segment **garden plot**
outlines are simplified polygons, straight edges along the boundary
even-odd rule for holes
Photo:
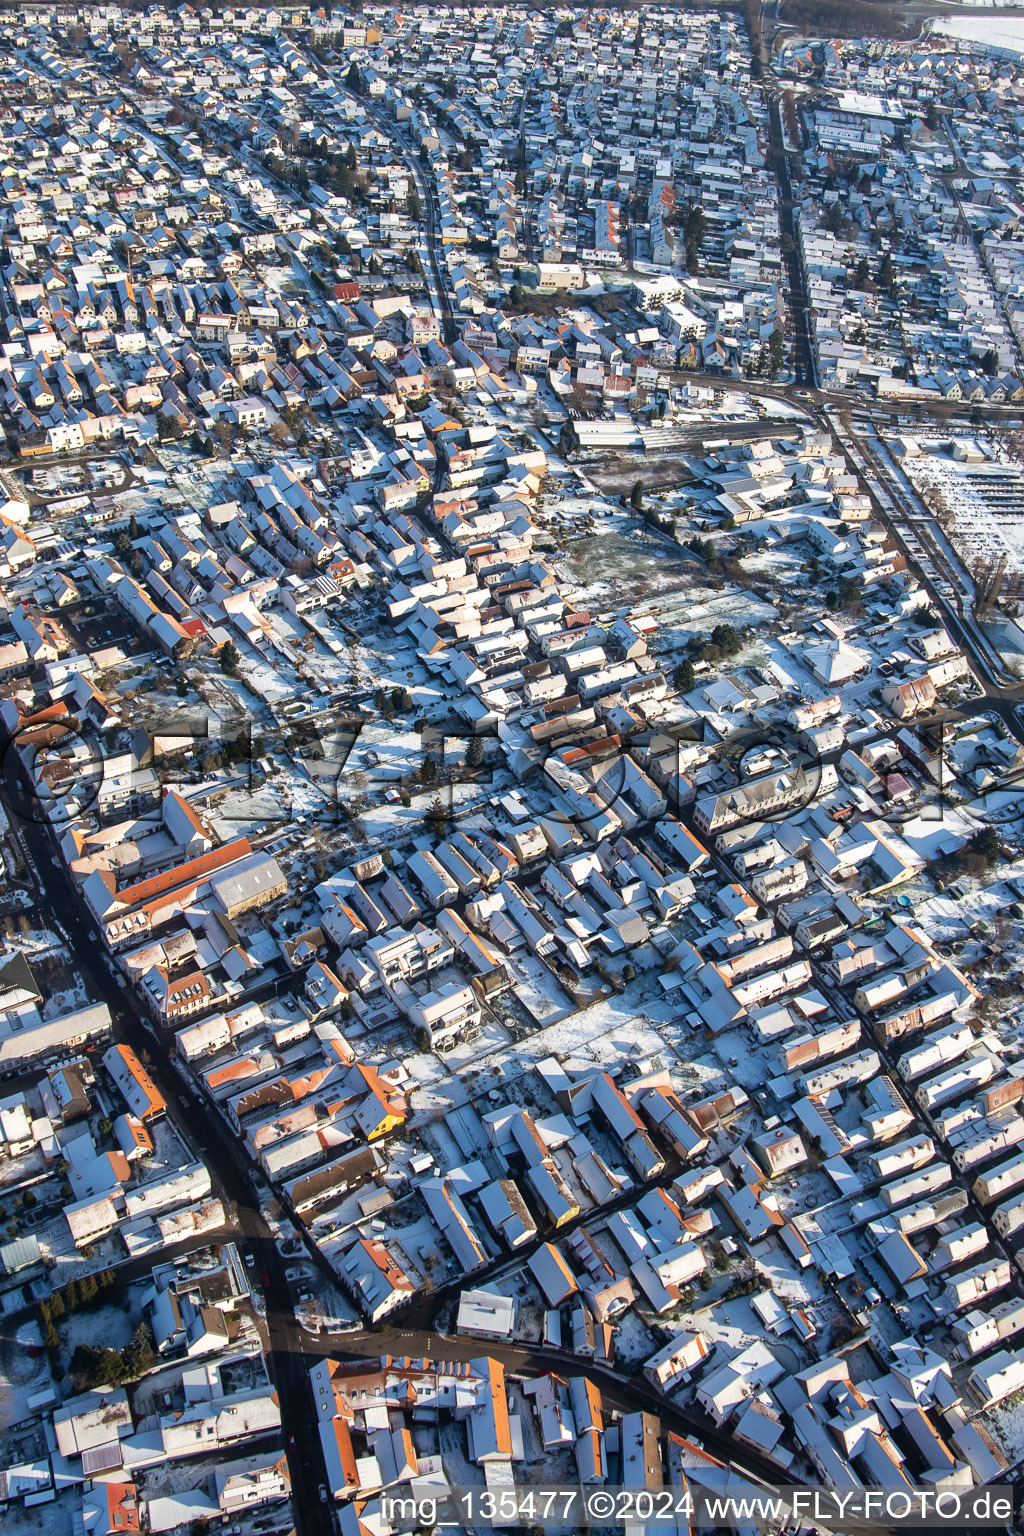
[[[477,1061],[511,1044],[511,1038],[497,1021],[485,1019],[478,1030],[471,1039],[458,1043],[450,1049],[445,1050],[443,1060],[450,1071],[457,1072]]]
[[[617,1360],[637,1368],[660,1348],[651,1331],[635,1311],[630,1310],[617,1321],[615,1337],[615,1352]]]
[[[455,1083],[449,1084],[447,1070],[443,1062],[432,1052],[414,1052],[403,1056],[402,1064],[409,1076],[405,1091],[414,1096],[414,1108],[425,1108],[440,1104],[446,1107],[465,1100],[469,1096],[464,1092],[455,1093]],[[438,1091],[443,1083],[444,1091]]]
[[[78,1250],[71,1236],[66,1219],[62,1212],[34,1229],[45,1259],[54,1261],[48,1277],[54,1288],[62,1287],[69,1279],[101,1270],[122,1261],[125,1255],[124,1247],[116,1230],[89,1245],[88,1249]]]
[[[578,598],[599,605],[602,599],[611,601],[617,611],[642,608],[681,641],[692,635],[706,635],[719,623],[729,623],[737,628],[758,624],[777,617],[772,604],[744,589],[726,584],[719,589],[706,583],[690,555],[663,538],[629,526],[621,529],[595,533],[582,548],[568,555],[565,562],[579,586]]]
[[[532,955],[521,953],[507,960],[507,966],[515,978],[513,989],[515,995],[533,1019],[543,1026],[551,1024],[573,1012],[574,1004],[563,990],[550,970]]]
[[[958,901],[948,894],[930,896],[914,906],[913,915],[915,923],[919,924],[933,941],[948,942],[955,939],[962,939],[980,921],[990,925],[1006,917],[1009,905],[1017,899],[1003,881],[994,881],[987,885],[981,885],[965,876],[960,876],[955,883],[956,889],[965,892]]]
[[[64,945],[60,937],[49,928],[31,926],[27,916],[20,915],[16,917],[3,920],[3,932],[4,940],[26,956],[30,963],[34,960],[47,955],[56,955],[63,951]]]
[[[625,462],[614,467],[599,465],[589,467],[589,478],[601,491],[625,493],[631,491],[632,485],[639,481],[645,490],[668,489],[693,481],[693,469],[688,459],[679,454],[668,454],[664,456],[654,454]]]
[[[358,811],[358,829],[366,840],[390,842],[408,834],[418,826],[424,828],[426,815],[437,800],[458,819],[465,813],[490,804],[491,788],[486,782],[464,782],[432,787],[430,791],[413,796],[410,806],[395,804],[372,805]],[[432,846],[433,838],[427,845]]]
[[[82,981],[78,980],[70,984],[49,991],[49,995],[42,1007],[41,1012],[43,1019],[56,1019],[79,1008],[86,1006],[89,1001],[87,989]]]
[[[729,1031],[723,1031],[716,1039],[714,1045],[715,1053],[728,1068],[732,1076],[747,1090],[762,1086],[771,1073],[768,1064],[772,1048],[753,1047],[742,1028]]]
[[[1018,1392],[986,1412],[985,1427],[1002,1448],[1011,1463],[1016,1463],[1024,1454],[1024,1393]]]
[[[613,525],[610,519],[601,524],[565,556],[564,563],[582,598],[613,598],[617,608],[648,600],[651,596],[692,588],[694,584],[693,558],[660,534],[654,534],[634,521],[619,517]]]
[[[395,780],[414,775],[422,765],[424,754],[423,742],[418,732],[381,720],[365,724],[345,764],[345,775],[365,773],[367,782]]]
[[[621,1065],[627,1060],[666,1053],[665,1041],[657,1030],[642,1022],[636,1011],[636,1001],[629,989],[624,993],[615,995],[564,1017],[536,1031],[525,1040],[511,1047],[503,1059],[510,1059],[513,1053],[520,1061],[533,1063],[551,1055],[596,1063],[602,1066]],[[492,1057],[492,1063],[497,1066],[500,1059]]]
[[[210,820],[216,835],[226,841],[241,835],[251,835],[261,827],[278,823],[290,824],[292,817],[291,808],[276,787],[263,786],[251,792],[244,789],[230,790],[210,812]]]
[[[98,1348],[124,1349],[131,1341],[134,1325],[127,1309],[118,1303],[89,1310],[82,1310],[74,1313],[68,1312],[58,1321],[57,1326],[61,1342],[62,1360],[65,1370],[68,1369],[75,1350],[78,1346]]]
[[[970,802],[970,809],[985,821],[1000,825],[1011,826],[1020,822],[1024,797],[1024,784],[1017,783],[1005,788],[999,788],[991,790]]]
[[[622,519],[622,508],[611,501],[598,497],[583,495],[566,495],[545,503],[545,517],[570,521],[591,517],[595,519]]]

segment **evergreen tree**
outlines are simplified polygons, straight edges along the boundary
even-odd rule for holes
[[[127,1374],[136,1377],[141,1375],[155,1363],[156,1357],[153,1334],[147,1321],[141,1321],[133,1332],[131,1341],[123,1353],[124,1363]]]
[[[781,330],[775,329],[769,338],[767,346],[767,368],[769,377],[775,380],[781,370],[784,360],[784,348]]]
[[[674,684],[677,690],[682,693],[688,693],[695,685],[695,670],[692,662],[687,659],[680,663],[676,668],[673,675]]]
[[[447,829],[449,818],[449,813],[439,797],[432,802],[426,816],[426,823],[436,835],[442,835]]]
[[[240,654],[233,642],[229,638],[220,648],[218,655],[221,671],[227,676],[233,677],[237,674]]]

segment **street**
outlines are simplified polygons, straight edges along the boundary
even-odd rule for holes
[[[281,1256],[262,1212],[240,1144],[232,1138],[224,1121],[197,1100],[191,1088],[185,1086],[163,1037],[131,1006],[130,995],[116,983],[104,950],[61,864],[54,857],[50,831],[38,821],[20,822],[23,844],[43,893],[42,905],[50,922],[59,924],[67,936],[70,953],[93,999],[105,1002],[111,1010],[113,1039],[127,1043],[142,1059],[168,1104],[168,1114],[178,1131],[208,1165],[217,1190],[237,1208],[239,1237],[257,1260],[249,1278],[264,1298],[268,1339],[268,1369],[278,1392],[284,1438],[294,1437],[295,1449],[287,1450],[299,1536],[333,1536],[334,1522],[329,1508],[319,1503],[317,1489],[325,1477],[318,1437],[311,1430],[314,1412],[307,1363],[296,1333],[290,1289],[285,1278],[286,1261]],[[154,1258],[140,1261],[140,1274],[151,1270]],[[8,790],[5,784],[2,793],[9,815]]]

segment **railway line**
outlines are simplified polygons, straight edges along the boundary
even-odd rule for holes
[[[1006,688],[1010,678],[993,646],[981,631],[972,613],[973,591],[968,579],[935,537],[931,517],[911,489],[903,485],[879,442],[849,427],[842,431],[829,417],[832,430],[842,438],[856,469],[870,488],[879,516],[911,569],[924,586],[954,639],[963,648],[976,679],[987,692],[999,694]],[[1018,724],[1015,734],[1024,742],[1024,733]]]

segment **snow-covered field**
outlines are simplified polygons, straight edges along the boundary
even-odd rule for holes
[[[955,16],[938,19],[930,23],[931,29],[941,35],[1024,54],[1024,17],[1011,14],[1000,8],[994,7],[990,12],[971,16]]]

